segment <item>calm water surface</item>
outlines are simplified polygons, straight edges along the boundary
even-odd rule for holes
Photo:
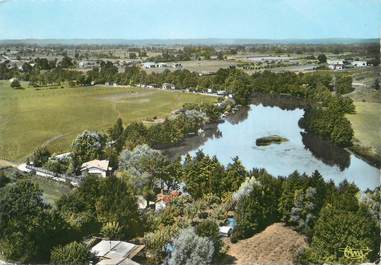
[[[193,155],[201,148],[207,155],[216,155],[219,161],[225,165],[231,162],[233,157],[238,156],[247,169],[258,168],[264,168],[271,174],[275,176],[286,176],[296,170],[310,174],[317,169],[327,180],[332,178],[336,184],[346,179],[357,184],[363,190],[380,185],[380,171],[354,155],[341,148],[336,147],[327,141],[322,140],[315,136],[307,134],[298,126],[298,122],[303,115],[304,110],[299,108],[291,110],[284,110],[276,106],[250,105],[249,110],[243,110],[239,113],[231,117],[224,123],[218,125],[219,134],[214,133],[203,142],[197,143],[189,153]],[[257,138],[271,135],[277,135],[287,138],[288,142],[266,146],[256,146],[255,142]]]

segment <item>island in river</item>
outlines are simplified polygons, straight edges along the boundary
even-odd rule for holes
[[[280,136],[278,135],[269,135],[271,136],[261,137],[256,139],[256,145],[259,146],[266,146],[270,145],[274,143],[276,144],[280,144],[288,141],[288,139]]]

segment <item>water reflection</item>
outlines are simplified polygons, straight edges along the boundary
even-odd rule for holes
[[[345,179],[351,182],[355,182],[361,189],[373,188],[380,185],[379,170],[341,148],[335,146],[312,135],[307,134],[298,126],[298,122],[304,113],[303,109],[297,108],[289,102],[280,100],[275,103],[268,101],[263,104],[254,105],[229,117],[228,122],[216,125],[206,131],[207,137],[194,137],[187,139],[181,147],[173,148],[168,152],[172,155],[183,155],[187,153],[194,155],[198,149],[202,149],[206,154],[216,155],[220,162],[226,165],[237,155],[248,170],[254,168],[264,168],[271,174],[275,176],[287,176],[296,170],[302,173],[312,174],[313,170],[318,170],[327,180],[332,179],[338,184]],[[285,143],[266,146],[256,146],[255,139],[271,135],[277,135],[289,139]],[[281,103],[281,107],[274,106]],[[218,131],[222,132],[222,137]]]
[[[304,132],[301,132],[302,137],[302,141],[306,149],[307,149],[318,159],[322,161],[326,164],[332,166],[338,166],[340,169],[342,171],[350,166],[350,153],[344,149],[337,146],[328,141],[322,139],[312,134]]]

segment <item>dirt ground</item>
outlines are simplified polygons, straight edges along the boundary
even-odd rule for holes
[[[277,223],[268,227],[262,232],[253,236],[253,237],[238,242],[233,245],[228,238],[225,243],[229,244],[228,257],[225,264],[246,265],[254,264],[259,265],[271,264],[284,265],[294,264],[296,256],[301,250],[307,246],[305,237],[299,234],[290,228],[286,227],[281,223]]]

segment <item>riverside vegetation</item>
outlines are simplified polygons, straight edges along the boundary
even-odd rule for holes
[[[224,224],[228,216],[236,216],[237,224],[231,237],[232,242],[249,237],[264,230],[269,225],[281,221],[308,237],[309,245],[299,256],[300,263],[320,263],[329,262],[352,263],[340,250],[348,246],[358,249],[370,248],[371,252],[360,261],[374,261],[378,256],[379,236],[378,214],[380,189],[360,193],[356,186],[345,181],[338,186],[332,182],[325,182],[318,171],[309,176],[295,172],[289,176],[273,177],[264,170],[255,169],[247,171],[236,156],[229,165],[224,166],[214,157],[207,156],[201,150],[193,157],[187,156],[184,161],[169,159],[151,147],[177,143],[188,132],[196,130],[201,124],[196,117],[209,117],[203,122],[209,122],[217,109],[193,105],[185,107],[179,118],[168,119],[165,126],[161,125],[153,129],[136,122],[125,127],[120,119],[106,134],[86,131],[77,137],[72,146],[72,153],[64,169],[74,172],[78,163],[92,159],[111,159],[115,172],[113,176],[103,179],[90,175],[86,177],[80,187],[62,196],[53,208],[42,200],[41,191],[37,185],[19,178],[17,182],[2,181],[0,200],[0,243],[1,255],[8,260],[27,262],[51,262],[55,264],[87,263],[92,259],[86,246],[76,243],[91,236],[100,236],[112,239],[129,240],[144,237],[143,242],[146,246],[145,257],[149,263],[190,264],[195,261],[205,264],[217,263],[223,259],[226,249],[218,234],[218,225]],[[182,182],[190,195],[179,196],[159,212],[148,209],[139,212],[136,199],[138,195],[150,200],[165,187],[176,191]],[[37,150],[31,159],[45,167],[50,167],[49,151]],[[0,177],[5,180],[12,177],[7,174]],[[168,251],[168,246],[174,246],[176,251]]]

